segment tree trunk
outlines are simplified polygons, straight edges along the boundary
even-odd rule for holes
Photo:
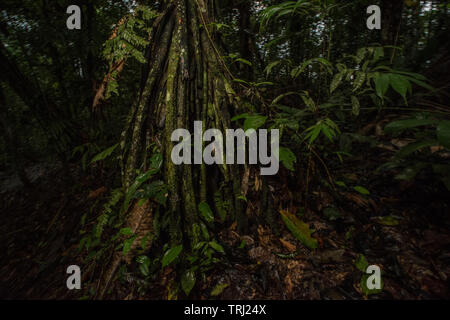
[[[227,208],[227,218],[218,220],[230,222],[237,220],[240,230],[246,229],[246,221],[241,207],[239,170],[237,166],[224,165],[176,165],[172,162],[171,155],[173,144],[171,137],[173,131],[181,127],[194,133],[194,121],[202,121],[203,129],[216,128],[223,132],[230,127],[230,115],[240,103],[232,88],[231,80],[233,76],[228,71],[213,40],[214,35],[210,26],[212,21],[213,1],[199,0],[168,0],[163,5],[163,13],[155,20],[148,49],[150,53],[139,95],[132,107],[129,118],[121,137],[122,183],[126,193],[135,180],[137,169],[146,170],[149,145],[156,145],[163,156],[162,178],[168,189],[167,206],[160,212],[160,219],[167,222],[158,230],[153,230],[153,234],[158,234],[162,244],[167,241],[173,246],[183,243],[185,252],[189,252],[199,241],[204,241],[206,226],[199,217],[198,204],[204,200],[217,212],[223,212],[223,207]],[[115,254],[109,268],[105,273],[98,298],[102,298],[113,275],[119,265],[119,256]],[[136,206],[130,206],[131,210],[128,214],[128,226],[136,214]],[[148,205],[146,215],[151,216],[153,208]],[[215,207],[218,202],[224,205]]]
[[[402,13],[404,2],[403,0],[383,0],[381,4],[381,11],[382,27],[381,31],[382,43],[384,45],[397,45],[397,39],[401,22]]]
[[[250,13],[251,5],[249,1],[245,0],[238,3],[239,17],[239,31],[240,37],[239,41],[240,45],[240,53],[242,58],[248,61],[252,62],[252,55],[250,46],[251,44],[250,29],[251,25],[250,20]],[[240,67],[243,78],[249,81],[253,80],[252,68],[246,64],[241,64]]]
[[[241,228],[245,227],[240,200],[236,198],[240,193],[240,184],[237,168],[223,164],[207,168],[205,164],[176,166],[171,159],[172,142],[171,135],[175,129],[183,128],[193,132],[194,121],[202,121],[203,129],[216,128],[222,131],[230,127],[230,113],[239,104],[231,85],[231,75],[220,56],[218,49],[214,44],[212,31],[208,27],[211,23],[212,2],[201,0],[171,0],[165,2],[166,10],[154,26],[150,46],[150,57],[143,87],[130,115],[129,122],[121,137],[123,172],[123,185],[127,190],[136,177],[136,169],[145,167],[146,151],[149,143],[156,143],[164,157],[164,178],[169,190],[168,207],[165,213],[169,219],[170,243],[177,244],[184,241],[192,246],[202,239],[197,206],[202,201],[212,202],[214,189],[208,184],[208,176],[218,176],[221,181],[214,181],[213,185],[221,185],[221,192],[229,206],[228,218],[237,220]],[[148,133],[150,139],[145,138]]]

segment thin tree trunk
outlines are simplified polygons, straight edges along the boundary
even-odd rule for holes
[[[2,88],[0,86],[0,121],[3,134],[7,150],[10,155],[12,160],[11,162],[14,169],[19,177],[20,181],[27,187],[31,187],[31,182],[27,176],[24,165],[23,158],[18,149],[18,144],[17,137],[13,133],[11,128],[9,124],[9,119],[6,101]]]
[[[249,31],[251,26],[250,21],[250,10],[251,6],[249,1],[243,0],[238,4],[239,16],[240,52],[242,58],[248,61],[252,62],[252,54],[250,46],[251,42],[251,39]],[[246,64],[241,64],[240,66],[242,75],[246,80],[252,81],[253,79],[252,68]]]
[[[402,12],[404,4],[404,0],[383,0],[381,4],[381,8],[382,30],[381,28],[382,44],[385,45],[395,45],[397,41],[397,37],[399,32],[399,28],[401,23]]]

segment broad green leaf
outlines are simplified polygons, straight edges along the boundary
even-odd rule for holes
[[[329,127],[324,125],[323,127],[322,125],[322,130],[321,130],[324,135],[331,141],[333,141],[334,133]]]
[[[154,171],[150,170],[143,174],[142,174],[136,178],[135,182],[130,186],[127,193],[125,197],[124,203],[122,208],[122,212],[126,212],[128,210],[130,203],[131,200],[135,194],[137,189],[145,182],[149,179],[153,173],[153,172]]]
[[[147,249],[147,245],[152,238],[153,238],[151,233],[148,233],[148,234],[143,237],[142,236],[141,242],[140,244],[142,249],[145,250]]]
[[[306,136],[306,138],[309,138],[309,144],[312,144],[317,138],[320,133],[322,128],[321,124],[316,124],[315,126],[311,127],[306,131],[311,130]]]
[[[316,109],[316,104],[312,98],[310,97],[308,93],[304,93],[306,94],[302,94],[301,97],[306,106],[312,111]]]
[[[338,63],[335,65],[339,72],[344,72],[345,74],[344,70],[345,72],[347,68],[345,64],[339,63]]]
[[[425,141],[420,141],[412,143],[409,144],[401,149],[395,156],[398,158],[403,158],[415,152],[425,148],[438,145],[438,141],[428,140],[423,140]]]
[[[142,191],[141,189],[135,193],[135,198],[141,199],[145,201],[147,199],[153,199],[157,202],[162,205],[165,205],[167,199],[168,191],[167,187],[164,183],[164,182],[160,180],[155,180],[157,181],[153,181],[145,186]]]
[[[267,77],[270,74],[273,68],[282,62],[281,60],[277,60],[279,61],[275,61],[268,64],[264,71],[265,71]]]
[[[367,296],[374,294],[378,294],[381,293],[384,285],[382,278],[381,279],[381,288],[379,289],[369,289],[367,286],[367,281],[370,276],[369,274],[363,274],[361,280],[360,285],[363,293]]]
[[[91,160],[91,164],[96,162],[99,161],[103,160],[112,154],[119,144],[116,144],[111,147],[105,150],[98,154]]]
[[[149,274],[149,270],[150,260],[148,256],[140,256],[137,259],[138,264],[139,262],[139,268],[141,272],[144,276],[148,276]]]
[[[407,120],[402,120],[394,121],[385,126],[384,131],[389,133],[390,132],[403,131],[401,130],[409,129],[422,126],[432,125],[436,123],[436,120],[430,119],[405,119]]]
[[[423,81],[427,81],[427,78],[424,76],[420,74],[416,73],[401,71],[395,70],[394,72],[398,74],[405,75],[415,79]]]
[[[402,96],[406,103],[406,96],[409,89],[410,91],[411,85],[408,79],[404,76],[396,74],[391,74],[390,77],[390,84],[393,89]]]
[[[244,113],[233,117],[231,120],[231,122],[237,121],[237,120],[245,118],[245,119],[249,117],[249,114],[248,113]]]
[[[360,111],[360,104],[358,98],[354,96],[351,96],[352,106],[352,113],[356,116],[358,116]]]
[[[203,222],[200,222],[200,228],[204,239],[209,240],[210,237],[209,232],[206,226]]]
[[[327,118],[323,120],[325,125],[329,127],[334,132],[334,136],[336,133],[340,133],[339,126],[338,128],[337,124],[330,119],[328,118]]]
[[[384,48],[382,47],[376,47],[374,53],[374,60],[377,61],[381,58],[384,57]]]
[[[355,186],[353,189],[361,194],[365,195],[369,195],[370,193],[367,189],[361,186]]]
[[[415,78],[408,77],[408,80],[426,89],[431,91],[435,89],[434,88],[428,84],[423,81],[419,80]]]
[[[345,182],[341,181],[334,181],[334,183],[338,186],[342,187],[346,187],[346,186]]]
[[[368,49],[364,47],[359,49],[358,50],[356,54],[356,61],[359,63],[363,60],[366,54],[367,50]]]
[[[450,149],[450,121],[441,121],[437,127],[436,134],[437,132],[437,137],[440,144],[444,146],[445,148]]]
[[[253,84],[255,87],[266,86],[272,86],[276,84],[273,82],[264,81],[262,82],[253,83]]]
[[[236,58],[234,62],[240,62],[245,64],[249,66],[252,66],[252,63],[249,61],[245,59],[241,58]]]
[[[184,272],[181,277],[181,286],[186,296],[190,296],[189,295],[194,286],[196,281],[195,272],[191,269],[189,269]]]
[[[244,122],[244,131],[251,129],[257,130],[260,127],[266,122],[267,118],[266,116],[256,115],[251,115],[253,116],[248,116]]]
[[[119,232],[120,235],[130,235],[134,233],[132,231],[131,228],[127,227],[126,228],[122,228]]]
[[[207,222],[213,222],[214,220],[214,216],[209,204],[204,201],[203,201],[199,203],[198,208],[202,216],[205,220]]]
[[[229,284],[225,283],[220,283],[216,285],[211,292],[211,296],[216,296],[220,295],[223,291],[223,290],[229,286]]]
[[[170,264],[178,257],[181,252],[183,248],[183,245],[179,245],[177,246],[172,248],[168,250],[167,251],[164,255],[162,259],[162,268],[163,268]]]
[[[238,195],[236,198],[236,199],[241,200],[245,202],[248,202],[247,198],[243,195]]]
[[[136,238],[136,236],[134,236],[124,241],[123,246],[123,255],[127,255],[128,253],[131,249],[133,243]]]
[[[235,82],[240,83],[246,85],[250,85],[250,83],[242,79],[240,79],[236,78],[232,80]]]
[[[324,58],[319,57],[317,58],[310,59],[313,61],[311,62],[319,62],[319,63],[324,65],[325,66],[332,66],[331,62]]]
[[[215,241],[210,241],[209,243],[210,247],[211,247],[218,252],[219,252],[224,254],[225,252],[222,246]]]
[[[287,96],[294,95],[299,95],[299,93],[297,92],[287,92],[285,93],[284,93],[278,96],[272,101],[271,105],[275,105],[276,104],[282,99]]]
[[[285,210],[280,211],[282,219],[286,226],[296,238],[300,241],[306,246],[311,249],[314,249],[318,247],[318,240],[310,236],[312,232],[307,224],[300,220],[294,215]]]
[[[353,91],[355,91],[361,87],[364,82],[366,78],[366,74],[364,72],[360,71],[359,71],[357,72],[356,73],[356,78],[354,82],[354,87]]]
[[[399,223],[398,219],[392,216],[380,216],[379,218],[378,216],[377,222],[383,225],[390,226],[395,226],[399,224]]]
[[[363,65],[361,70],[364,72],[366,72],[367,69],[369,65],[370,61],[368,59]],[[367,74],[366,74],[366,80],[371,76]]]
[[[279,150],[279,161],[289,170],[294,171],[294,169],[293,165],[297,160],[295,154],[288,148],[284,147],[280,147]]]
[[[162,166],[163,158],[162,154],[158,152],[158,153],[153,154],[153,155],[150,160],[150,171],[153,173],[151,174],[156,174]]]
[[[364,273],[366,273],[367,269],[367,268],[369,265],[364,255],[360,254],[356,260],[355,261],[355,265],[357,268],[359,270]]]
[[[342,72],[337,73],[334,77],[330,85],[330,94],[334,92],[335,90],[339,85],[341,83],[346,70],[344,68],[344,71]]]
[[[376,90],[377,95],[381,98],[384,99],[386,93],[389,87],[389,85],[390,79],[389,74],[383,73],[377,73],[374,79]]]

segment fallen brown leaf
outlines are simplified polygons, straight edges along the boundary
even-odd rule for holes
[[[296,246],[289,242],[281,238],[279,239],[281,243],[288,251],[293,252],[297,250]]]
[[[107,190],[105,186],[103,186],[95,190],[90,192],[88,196],[88,200],[97,198],[106,192],[106,190]]]

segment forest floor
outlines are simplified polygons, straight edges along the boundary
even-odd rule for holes
[[[309,250],[294,238],[279,219],[280,235],[265,226],[254,224],[250,225],[249,234],[238,234],[234,225],[219,232],[216,239],[225,247],[226,257],[192,290],[191,299],[364,299],[360,284],[362,273],[355,267],[355,259],[362,253],[369,263],[381,266],[384,286],[382,293],[370,296],[371,299],[422,299],[449,298],[450,256],[449,197],[447,192],[436,193],[426,186],[427,180],[403,183],[392,179],[392,173],[380,173],[375,170],[383,157],[390,157],[389,148],[377,148],[350,159],[332,173],[335,177],[356,185],[370,185],[370,195],[362,195],[349,188],[340,188],[333,193],[325,189],[312,190],[301,218],[314,230],[313,236],[318,239],[319,249]],[[84,264],[76,250],[80,240],[79,227],[81,217],[93,203],[106,197],[108,189],[101,180],[91,176],[81,178],[77,184],[67,185],[60,165],[39,164],[29,168],[34,186],[30,189],[22,188],[13,175],[2,174],[2,188],[0,192],[0,275],[0,299],[80,299],[66,288],[66,266],[73,264]],[[121,285],[107,298],[120,299],[167,299],[167,283],[174,272],[167,267],[163,274],[141,297],[137,293],[135,280]],[[306,203],[295,189],[289,188],[289,178],[282,177],[270,184],[276,205],[295,214]],[[248,216],[256,215],[258,203],[249,196]],[[228,285],[218,297],[211,297],[211,290],[218,284]],[[74,176],[80,175],[80,171],[75,165],[70,168]],[[250,179],[249,190],[255,189],[255,180]],[[326,216],[323,212],[326,208],[334,208]]]

